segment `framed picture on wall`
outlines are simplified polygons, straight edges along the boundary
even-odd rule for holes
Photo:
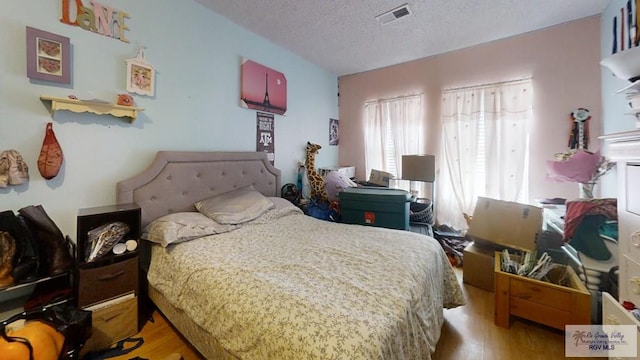
[[[338,145],[339,145],[339,120],[337,119],[329,119],[329,145],[333,146]]]
[[[31,79],[55,82],[67,84],[71,83],[71,59],[70,42],[69,38],[58,35],[30,27],[26,27],[27,57],[27,76]]]
[[[287,109],[287,80],[284,74],[248,59],[242,57],[241,64],[241,84],[240,105],[241,107],[283,115]]]
[[[139,94],[141,95],[154,96],[155,92],[155,70],[153,66],[145,61],[143,50],[139,50],[138,54],[136,58],[126,60],[127,66],[127,75],[126,88],[128,92]]]

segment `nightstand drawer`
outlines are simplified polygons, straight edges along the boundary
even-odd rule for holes
[[[84,353],[94,350],[101,350],[109,348],[114,343],[138,333],[138,299],[134,297],[108,306],[100,307],[96,310],[92,311],[92,336],[87,341],[82,351]]]
[[[133,291],[137,296],[138,292],[138,258],[136,257],[109,265],[96,268],[84,269],[79,269],[78,290],[78,307],[83,307],[89,305],[128,293]]]

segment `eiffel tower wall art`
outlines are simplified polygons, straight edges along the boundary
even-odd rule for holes
[[[251,109],[283,115],[287,109],[287,80],[283,73],[279,72],[248,59],[242,57],[241,70],[241,83],[240,106]]]

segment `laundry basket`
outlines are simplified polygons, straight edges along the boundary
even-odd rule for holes
[[[410,202],[410,223],[419,223],[423,224],[434,225],[435,223],[433,215],[433,208],[431,200],[426,199],[425,202]]]

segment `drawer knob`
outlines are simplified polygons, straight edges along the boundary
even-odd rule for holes
[[[620,325],[620,322],[618,318],[614,315],[608,315],[607,318],[607,323],[611,325]]]
[[[640,277],[636,276],[629,278],[629,282],[632,284],[631,289],[634,294],[640,294]]]
[[[640,247],[640,231],[636,231],[631,234],[631,243],[632,243],[634,247]]]

